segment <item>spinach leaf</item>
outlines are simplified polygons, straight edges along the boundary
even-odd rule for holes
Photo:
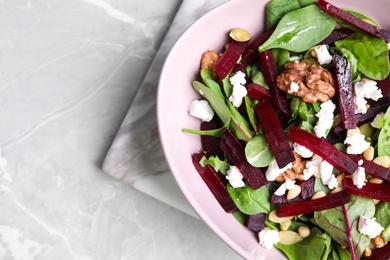
[[[248,142],[245,147],[245,154],[247,159],[250,164],[256,167],[265,167],[269,165],[272,161],[274,159],[274,155],[270,147],[267,139],[265,135],[266,134],[258,134],[260,135],[256,135],[249,141]]]
[[[225,124],[225,125],[220,128],[216,129],[208,130],[199,130],[183,128],[182,131],[188,133],[200,135],[205,135],[217,137],[221,137],[223,133],[224,130],[230,126],[230,124],[231,120],[228,120]]]
[[[257,133],[262,132],[261,127],[261,126],[258,122],[257,116],[254,108],[259,102],[259,101],[252,98],[247,95],[245,98],[245,104],[246,110],[248,117],[250,123],[252,127],[255,131]]]
[[[269,28],[275,26],[285,14],[303,7],[313,4],[317,3],[316,2],[315,0],[292,0],[288,1],[284,0],[273,0],[266,5],[266,18],[267,16],[266,24],[267,28]]]
[[[269,89],[269,87],[266,82],[265,80],[264,73],[263,75],[262,71],[257,71],[257,72],[253,74],[252,78],[251,78],[253,82],[262,86],[267,89]]]
[[[283,65],[289,62],[290,60],[290,54],[288,50],[284,49],[274,48],[276,49],[272,49],[272,53],[276,62],[277,67],[279,71],[282,71],[283,69]]]
[[[227,171],[229,170],[230,166],[226,158],[223,161],[219,159],[219,157],[210,156],[209,158],[206,158],[206,156],[203,156],[199,162],[202,167],[203,167],[207,165],[211,165],[216,171],[226,175]]]
[[[229,77],[225,77],[222,81],[222,86],[226,97],[230,97],[233,91],[233,86],[231,85]]]
[[[217,92],[209,88],[200,82],[195,80],[192,84],[194,90],[204,97],[209,103],[210,105],[222,121],[224,123],[226,123],[229,119],[230,121],[230,112],[228,107],[225,102],[225,99]]]
[[[358,196],[351,196],[351,202],[350,202],[343,206],[322,211],[315,212],[314,217],[317,224],[323,229],[338,243],[342,245],[349,245],[350,240],[351,241],[358,257],[360,257],[370,242],[370,238],[368,236],[361,234],[358,230],[358,220],[361,215],[372,218],[375,213],[375,206],[372,200],[370,199]],[[348,223],[351,233],[349,237],[347,225]]]
[[[235,218],[241,225],[245,225],[246,215],[239,211],[236,211],[231,214],[235,217]]]
[[[390,156],[390,107],[386,112],[384,118],[383,127],[381,128],[378,136],[377,147],[378,156],[385,155],[386,155]]]
[[[376,220],[381,226],[385,228],[385,230],[381,233],[383,234],[386,241],[389,241],[390,239],[390,202],[381,202],[377,207],[377,209],[375,215]]]
[[[251,139],[252,139],[252,130],[251,130],[249,122],[243,117],[236,107],[235,107],[229,102],[227,102],[231,117],[231,120],[230,129],[239,140],[247,141]]]
[[[386,78],[389,74],[390,66],[389,68],[388,47],[386,43],[383,39],[371,36],[359,31],[355,31],[351,36],[335,42],[335,46],[338,48],[344,48],[349,50],[357,60],[357,70],[369,78],[376,80],[382,80]]]
[[[259,52],[274,48],[280,48],[296,52],[302,52],[307,50],[318,43],[329,35],[334,29],[337,21],[331,16],[320,10],[318,6],[314,4],[291,12],[285,15],[280,21],[269,39],[259,47]]]
[[[284,254],[290,259],[320,259],[326,247],[327,243],[330,243],[330,238],[322,233],[318,228],[315,227],[311,229],[310,236],[306,237],[300,242],[293,245],[283,245],[279,243],[274,245],[277,248],[283,251]]]
[[[227,188],[229,193],[234,202],[240,211],[248,215],[252,215],[260,213],[269,213],[270,211],[269,192],[266,186],[262,186],[261,188],[254,190],[248,184],[244,187],[240,188],[234,188],[228,183]]]

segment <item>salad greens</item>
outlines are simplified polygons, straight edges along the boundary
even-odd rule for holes
[[[257,52],[271,51],[274,64],[265,64],[261,59],[249,62],[244,58],[237,61],[242,67],[236,70],[230,69],[229,75],[223,79],[218,78],[211,68],[201,68],[200,79],[193,82],[193,89],[208,101],[214,112],[218,128],[211,130],[201,130],[183,129],[184,132],[215,137],[218,141],[228,129],[243,145],[246,162],[245,166],[249,172],[252,167],[263,172],[269,184],[253,189],[243,173],[241,177],[246,183],[244,187],[236,187],[230,182],[226,181],[226,193],[234,203],[238,210],[232,213],[241,224],[246,225],[246,216],[266,213],[267,217],[264,223],[267,229],[273,231],[290,231],[301,239],[292,244],[281,241],[273,245],[280,250],[290,259],[357,259],[366,254],[367,247],[373,247],[371,238],[359,228],[361,216],[375,220],[383,229],[380,236],[385,242],[390,241],[390,202],[379,201],[345,192],[349,202],[337,207],[292,216],[287,220],[275,220],[271,215],[285,204],[307,201],[318,192],[328,195],[341,191],[346,173],[333,167],[330,158],[320,158],[315,154],[307,155],[299,154],[291,164],[290,168],[280,169],[275,164],[278,155],[272,152],[270,142],[281,143],[280,140],[271,140],[265,127],[263,128],[257,108],[264,98],[256,98],[250,93],[244,96],[242,105],[236,108],[230,100],[235,87],[229,80],[238,70],[244,73],[247,82],[259,85],[264,93],[278,102],[287,102],[291,112],[287,121],[281,114],[279,119],[285,132],[297,127],[315,135],[320,123],[320,113],[325,101],[306,102],[296,93],[300,89],[293,91],[293,83],[289,82],[291,89],[280,92],[275,90],[277,83],[266,71],[264,67],[274,65],[279,75],[283,72],[286,64],[296,62],[306,62],[311,66],[321,66],[325,70],[333,71],[336,62],[332,60],[325,64],[320,64],[318,47],[325,48],[330,56],[340,56],[350,64],[351,84],[371,82],[375,88],[380,81],[387,81],[390,86],[389,45],[385,40],[365,32],[335,16],[323,11],[316,0],[272,0],[266,6],[266,28],[275,28],[270,37],[255,47]],[[375,177],[375,173],[363,174],[363,183],[358,184],[359,171],[364,170],[364,160],[370,161],[377,156],[390,156],[390,98],[372,99],[369,105],[374,108],[383,106],[381,117],[370,116],[356,113],[359,129],[345,129],[340,126],[343,121],[337,96],[329,96],[329,102],[334,103],[336,108],[331,112],[330,125],[326,130],[326,140],[334,146],[330,147],[347,154],[351,145],[346,139],[355,134],[367,145],[373,150],[371,160],[364,154],[368,149],[350,155],[351,161],[356,163],[357,170],[352,175],[354,185],[364,187],[365,183]],[[225,154],[223,158],[217,155],[208,155],[206,148],[199,164],[203,167],[210,165],[222,178],[230,181],[229,170],[234,161]],[[353,10],[346,10],[346,13],[375,26],[380,26],[372,18]],[[346,28],[351,32],[339,38],[332,34],[341,27]],[[299,233],[300,227],[306,227],[311,231],[307,237]],[[296,188],[301,192],[290,199],[288,194]],[[382,166],[387,172],[390,180],[390,165]],[[296,149],[294,142],[289,140],[292,149]],[[304,175],[314,171],[312,175]],[[271,176],[277,171],[276,177]]]

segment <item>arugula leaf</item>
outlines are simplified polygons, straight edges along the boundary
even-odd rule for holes
[[[228,183],[227,188],[229,193],[234,202],[240,211],[248,215],[252,215],[260,213],[269,213],[270,211],[269,192],[266,186],[262,186],[261,188],[254,190],[248,184],[244,187],[240,188],[234,188]]]
[[[203,156],[199,162],[201,165],[203,167],[207,165],[211,165],[216,171],[226,175],[227,171],[229,170],[230,166],[226,158],[223,161],[219,159],[219,157],[210,156],[209,158],[206,158],[206,156]]]
[[[306,237],[301,241],[293,245],[283,245],[279,243],[274,245],[277,248],[283,251],[284,254],[290,259],[298,260],[303,259],[321,259],[325,249],[330,242],[330,237],[323,233],[317,228],[315,227],[311,229],[310,236]]]
[[[247,159],[250,164],[256,167],[265,167],[269,165],[273,160],[274,159],[274,155],[270,147],[267,139],[265,135],[266,134],[258,134],[260,135],[256,135],[249,141],[248,142],[245,147],[245,155]]]
[[[280,21],[269,39],[258,48],[260,52],[270,49],[276,48],[280,48],[296,52],[304,52],[324,39],[334,30],[336,23],[335,18],[320,10],[320,8],[314,4],[303,8],[287,13]]]
[[[344,48],[349,50],[357,60],[357,70],[363,74],[367,77],[376,80],[382,80],[386,78],[389,74],[390,67],[389,65],[388,50],[388,46],[384,40],[364,33],[359,31],[355,31],[351,36],[335,42],[335,46],[338,48]]]
[[[349,245],[350,241],[352,241],[354,249],[357,253],[358,257],[360,257],[370,242],[370,238],[368,236],[361,234],[358,230],[358,220],[361,215],[372,218],[375,213],[375,206],[371,198],[370,199],[358,196],[351,196],[351,201],[342,207],[342,206],[314,213],[314,217],[317,224],[323,229],[338,243],[342,245]],[[350,229],[350,236],[348,230],[348,229]],[[346,226],[348,222],[349,226]]]

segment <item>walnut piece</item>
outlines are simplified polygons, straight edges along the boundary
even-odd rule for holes
[[[304,178],[303,171],[306,167],[306,165],[307,161],[301,159],[303,158],[298,154],[294,152],[293,152],[295,157],[295,161],[292,162],[292,168],[287,170],[279,175],[275,180],[279,182],[283,182],[288,178],[292,180],[298,179],[296,180],[304,181]]]
[[[377,236],[376,237],[371,239],[372,243],[374,244],[376,248],[380,248],[386,245],[387,243],[387,242],[384,238],[382,234],[381,234]]]
[[[202,54],[201,61],[201,69],[206,68],[213,74],[211,75],[215,75],[215,65],[219,58],[219,57],[218,53],[212,50],[207,50]]]
[[[302,98],[303,101],[313,103],[318,101],[325,102],[327,101],[335,95],[335,91],[333,75],[326,69],[317,65],[312,65],[303,61],[300,62],[296,61],[294,62],[290,62],[284,65],[284,71],[277,77],[276,82],[278,88],[288,93]],[[296,83],[299,88],[297,91],[291,89],[292,82]]]

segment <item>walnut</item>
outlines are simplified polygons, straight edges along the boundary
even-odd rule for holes
[[[276,78],[277,87],[282,90],[288,93],[302,98],[303,101],[313,103],[317,101],[325,102],[334,96],[335,94],[334,80],[332,74],[326,69],[322,67],[317,65],[313,65],[309,64],[304,61],[299,62],[295,61],[296,62],[290,62],[284,65],[284,71]],[[293,91],[291,87],[292,82],[296,83],[299,88]]]
[[[376,237],[371,239],[372,243],[374,244],[376,248],[380,248],[386,245],[387,243],[388,242],[384,239],[383,235],[379,234],[381,235],[376,236]]]
[[[279,182],[283,182],[288,178],[292,180],[296,180],[295,179],[302,181],[304,180],[303,170],[307,167],[306,166],[307,161],[301,159],[303,158],[298,154],[294,152],[295,159],[296,160],[292,162],[292,168],[287,170],[279,175],[275,180]]]
[[[219,58],[219,57],[218,53],[212,50],[207,50],[202,54],[201,61],[201,69],[206,68],[213,74],[211,75],[215,75],[215,65]]]

